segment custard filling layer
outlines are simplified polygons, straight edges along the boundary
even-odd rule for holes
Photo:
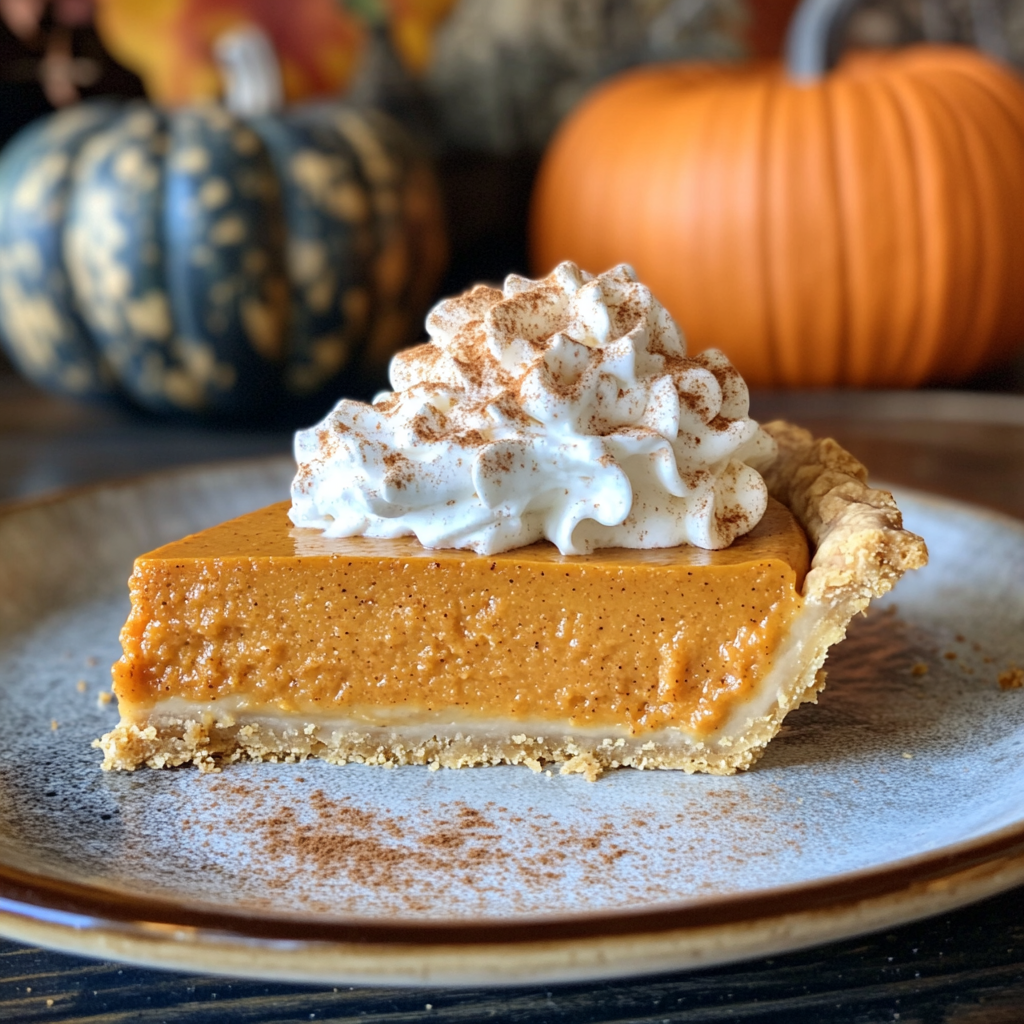
[[[303,710],[286,710],[258,703],[245,695],[232,695],[214,700],[195,700],[177,696],[164,698],[155,705],[121,705],[122,723],[143,729],[149,726],[178,732],[182,723],[195,722],[207,728],[226,730],[251,726],[287,733],[300,733],[322,742],[339,734],[362,733],[372,736],[398,729],[407,742],[424,741],[439,737],[510,738],[522,744],[574,737],[583,740],[594,738],[628,739],[638,732],[620,724],[575,723],[552,716],[531,719],[490,717],[445,708],[431,709],[375,705],[353,706],[342,710],[317,707]],[[727,748],[757,720],[769,714],[778,701],[787,699],[795,683],[806,686],[809,681],[800,679],[799,668],[809,648],[823,646],[819,635],[823,609],[818,604],[807,607],[756,687],[751,687],[746,699],[730,701],[730,715],[713,731],[694,732],[680,722],[640,734],[636,740],[661,744]]]
[[[572,558],[544,543],[485,558],[461,551],[428,551],[414,541],[328,540],[318,533],[289,526],[283,502],[138,558],[131,580],[132,611],[121,636],[124,655],[114,668],[114,685],[124,717],[138,720],[172,697],[197,705],[340,719],[384,725],[391,721],[470,720],[522,723],[557,722],[563,727],[639,735],[676,727],[699,739],[718,732],[757,696],[804,601],[798,593],[808,566],[807,541],[789,511],[773,502],[758,528],[722,552],[687,547],[653,551],[613,550]]]

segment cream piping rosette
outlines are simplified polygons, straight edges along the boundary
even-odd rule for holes
[[[687,544],[718,550],[755,526],[765,511],[768,491],[758,471],[775,457],[775,444],[749,416],[747,385],[721,352],[712,349],[690,358],[673,319],[625,264],[594,277],[566,261],[539,282],[511,274],[501,290],[482,285],[438,304],[426,319],[430,341],[395,355],[389,374],[394,391],[379,394],[371,405],[343,399],[319,425],[296,434],[297,475],[293,484],[291,518],[297,526],[321,528],[327,536],[416,537],[429,548],[465,548],[489,555],[547,538],[564,554],[584,554],[603,547],[658,548]]]

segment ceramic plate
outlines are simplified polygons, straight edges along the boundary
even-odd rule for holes
[[[753,771],[729,778],[620,770],[595,782],[509,767],[455,771],[302,764],[234,765],[212,776],[191,769],[104,774],[90,742],[116,722],[116,706],[102,703],[127,606],[125,581],[136,553],[285,496],[291,469],[286,459],[174,472],[13,508],[0,520],[0,933],[72,951],[169,967],[338,983],[504,983],[614,976],[715,963],[812,944],[938,912],[1024,881],[1024,689],[1000,688],[1024,662],[1024,525],[966,505],[899,492],[909,527],[927,537],[933,561],[852,628],[829,662],[829,684],[818,705],[798,709]]]

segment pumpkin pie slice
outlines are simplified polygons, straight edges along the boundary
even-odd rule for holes
[[[137,559],[130,582],[132,610],[121,636],[124,654],[113,669],[121,723],[100,740],[106,770],[193,764],[206,772],[238,759],[292,761],[314,756],[333,762],[460,767],[509,763],[539,769],[552,762],[591,778],[611,767],[667,768],[727,774],[753,765],[792,708],[817,698],[828,649],[843,638],[850,619],[928,558],[923,540],[905,530],[891,494],[867,487],[865,468],[833,440],[816,440],[799,427],[776,421],[765,428],[778,444],[778,456],[762,473],[772,498],[757,528],[717,552],[685,545],[655,550],[609,548],[585,555],[562,555],[547,541],[493,555],[427,549],[414,539],[333,538],[291,525],[284,502],[164,546]]]

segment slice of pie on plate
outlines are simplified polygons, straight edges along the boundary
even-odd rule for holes
[[[319,425],[298,433],[292,499],[139,557],[130,581],[133,608],[122,633],[123,656],[113,669],[122,722],[101,741],[107,769],[194,763],[205,770],[234,759],[298,759],[445,766],[557,762],[592,778],[606,767],[628,766],[728,773],[750,766],[778,730],[786,713],[821,689],[827,648],[842,638],[850,618],[927,557],[922,540],[904,531],[891,495],[867,487],[865,468],[835,444],[780,422],[765,430],[750,418],[748,388],[723,353],[712,350],[691,357],[671,316],[624,264],[595,277],[566,262],[539,282],[510,274],[501,290],[482,285],[437,305],[426,320],[431,341],[396,354],[390,369],[392,388],[368,404],[343,399]]]
[[[832,440],[816,440],[799,427],[776,421],[765,428],[778,445],[778,455],[761,472],[772,498],[757,528],[718,552],[690,546],[648,550],[608,548],[584,555],[562,555],[546,541],[492,555],[424,548],[416,539],[330,538],[290,523],[285,502],[170,544],[137,559],[130,583],[133,609],[122,633],[123,656],[113,669],[121,723],[100,741],[108,770],[193,763],[205,771],[238,759],[293,760],[313,756],[331,761],[456,767],[508,763],[540,768],[551,761],[592,778],[609,767],[669,768],[725,774],[750,767],[792,708],[814,699],[826,680],[822,662],[853,616],[928,558],[922,539],[904,530],[891,494],[867,487],[865,467]]]

